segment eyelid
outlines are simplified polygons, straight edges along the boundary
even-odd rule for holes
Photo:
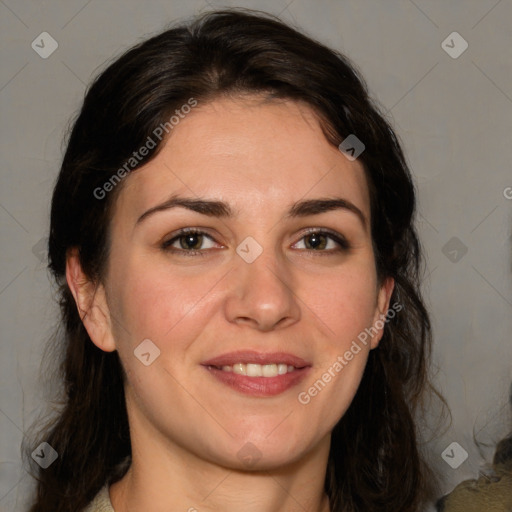
[[[182,237],[188,234],[194,234],[201,235],[209,239],[216,244],[222,246],[222,244],[219,244],[216,239],[205,230],[207,228],[185,227],[187,228],[182,228],[172,233],[161,242],[162,249],[173,252],[184,253],[190,255],[196,253],[202,253],[206,250],[191,250],[187,251],[182,249],[177,249],[170,247],[173,243]]]
[[[173,243],[183,236],[190,234],[194,234],[201,235],[209,239],[216,244],[221,245],[223,249],[225,247],[218,243],[216,239],[203,228],[195,227],[186,227],[178,230],[174,232],[165,240],[161,244],[161,248],[165,251],[191,256],[197,255],[204,256],[206,252],[213,249],[186,250],[182,249],[172,248]],[[299,238],[292,246],[296,244],[309,234],[316,234],[325,235],[336,243],[339,247],[336,249],[319,250],[309,249],[300,249],[300,251],[311,253],[315,253],[328,255],[342,251],[347,251],[351,249],[351,245],[345,237],[340,233],[329,228],[311,227],[302,231]]]
[[[329,250],[317,251],[310,249],[306,249],[306,251],[311,252],[323,253],[330,254],[328,253],[338,252],[341,250],[349,250],[351,247],[351,245],[344,235],[336,231],[332,230],[328,228],[316,227],[311,228],[306,228],[306,230],[302,231],[299,240],[293,244],[295,245],[299,241],[309,234],[317,234],[326,235],[336,242],[339,246],[339,250]]]

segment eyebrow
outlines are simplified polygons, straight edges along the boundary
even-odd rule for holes
[[[147,210],[137,219],[136,224],[140,224],[143,220],[156,213],[169,210],[178,207],[184,208],[210,217],[229,218],[233,218],[235,213],[229,204],[222,201],[174,196],[171,196],[168,200]],[[293,204],[285,216],[288,218],[299,218],[323,213],[336,210],[346,210],[356,215],[359,219],[366,230],[367,224],[367,220],[363,212],[354,204],[348,200],[343,198],[336,197],[334,198],[326,198],[310,199],[299,201]]]

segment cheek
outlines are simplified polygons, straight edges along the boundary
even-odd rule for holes
[[[376,276],[372,260],[369,257],[366,263],[348,265],[339,271],[315,280],[315,285],[310,287],[305,302],[318,319],[317,325],[323,325],[322,329],[326,334],[321,340],[317,352],[317,363],[308,382],[302,387],[299,399],[311,416],[321,418],[317,428],[326,431],[334,426],[349,406],[356,393],[365,368],[370,347],[370,339],[365,330],[372,326],[375,313],[377,294]]]
[[[113,276],[112,282],[117,283],[113,295],[118,298],[113,308],[116,316],[116,323],[121,324],[121,329],[116,329],[118,340],[124,349],[132,348],[145,339],[150,339],[162,350],[176,352],[185,348],[201,331],[208,316],[206,309],[209,302],[214,295],[215,285],[222,276],[215,273],[192,273],[187,269],[170,272],[167,264],[158,262],[132,264],[128,262],[123,265],[123,275]]]
[[[208,276],[184,277],[177,272],[171,275],[168,269],[160,268],[156,265],[147,265],[139,275],[133,271],[118,290],[118,311],[127,329],[116,329],[116,341],[122,364],[128,376],[130,396],[153,422],[161,426],[178,424],[180,428],[187,430],[186,424],[169,415],[160,413],[163,401],[171,410],[182,410],[183,419],[194,417],[203,418],[204,412],[200,410],[185,389],[192,389],[190,384],[184,388],[179,384],[198,378],[197,369],[190,363],[196,356],[194,343],[201,335],[208,321],[208,292],[216,282]],[[146,344],[153,359],[153,354],[158,354],[147,367],[135,355],[146,353],[148,349],[141,350],[143,340],[149,339],[157,348]]]
[[[304,304],[317,316],[320,325],[324,325],[327,338],[332,346],[337,349],[341,349],[372,323],[377,305],[377,291],[376,276],[372,264],[366,265],[352,265],[341,269],[337,272],[314,279],[304,277],[303,291],[299,293],[300,298],[304,297]]]

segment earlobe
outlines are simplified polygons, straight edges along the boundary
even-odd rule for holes
[[[74,298],[81,319],[93,343],[102,350],[109,352],[115,350],[116,348],[111,329],[110,314],[103,285],[91,281],[87,275],[83,272],[77,248],[73,248],[68,251],[66,259],[66,279],[71,292]]]
[[[373,326],[377,333],[372,337],[371,344],[371,350],[377,347],[383,335],[386,321],[386,317],[389,310],[391,296],[394,288],[395,282],[393,278],[388,277],[384,281],[381,286],[378,293],[376,310],[374,318]]]

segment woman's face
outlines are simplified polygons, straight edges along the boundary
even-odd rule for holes
[[[104,284],[106,303],[97,305],[107,313],[109,334],[103,341],[93,340],[104,350],[117,349],[127,375],[126,392],[132,437],[150,443],[229,467],[271,468],[299,460],[315,449],[328,449],[330,432],[351,403],[360,382],[369,350],[377,344],[382,332],[357,339],[387,312],[392,281],[379,288],[372,249],[369,195],[362,164],[348,159],[327,141],[310,109],[295,102],[267,102],[251,97],[201,103],[175,125],[167,142],[156,158],[126,178],[114,209],[108,270]],[[200,234],[179,234],[184,228],[196,230]]]

